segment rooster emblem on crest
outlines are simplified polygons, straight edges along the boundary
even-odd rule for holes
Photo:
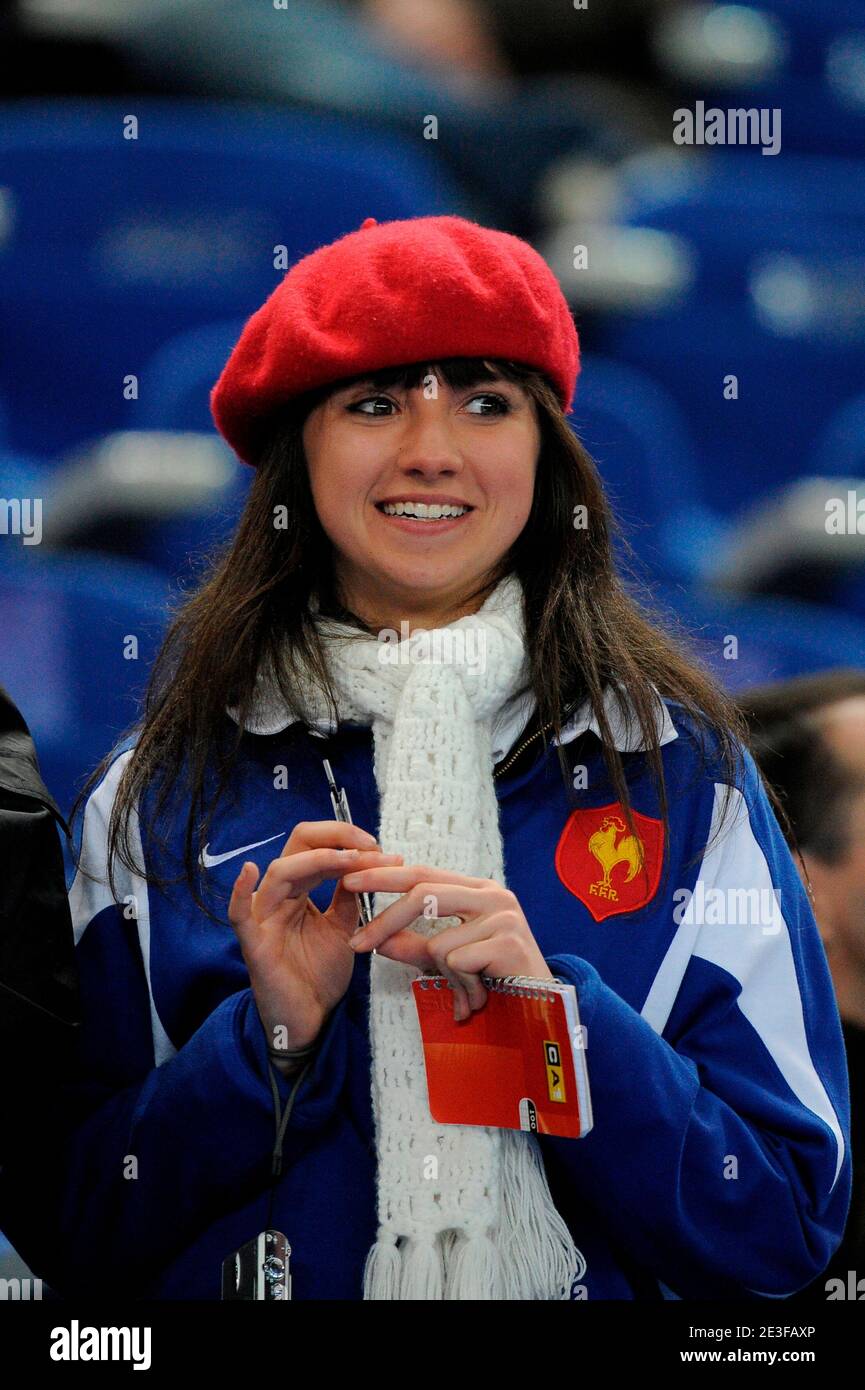
[[[630,883],[642,866],[643,856],[642,842],[635,836],[626,832],[626,825],[620,816],[604,816],[601,826],[588,840],[588,849],[598,862],[603,872],[603,878],[589,885],[589,893],[613,901],[618,901],[618,894],[611,881],[612,870],[620,863],[627,864],[628,870],[624,883]],[[617,843],[617,835],[623,836]]]

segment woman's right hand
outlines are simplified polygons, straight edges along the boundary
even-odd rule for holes
[[[402,863],[402,855],[382,854],[373,837],[359,827],[339,821],[300,822],[291,833],[280,856],[272,861],[258,883],[258,866],[247,860],[237,877],[228,907],[228,918],[239,939],[250,982],[269,1045],[293,1050],[305,1047],[315,1039],[329,1014],[348,989],[356,956],[348,943],[359,922],[356,898],[338,882],[329,906],[323,914],[307,896],[312,889],[327,879],[338,879],[350,870]]]

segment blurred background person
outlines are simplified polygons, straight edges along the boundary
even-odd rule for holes
[[[41,778],[36,751],[24,718],[5,690],[0,686],[0,973],[0,1170],[20,1154],[23,1144],[52,1145],[54,1134],[54,1108],[45,1105],[45,1079],[49,1074],[55,1084],[69,1079],[80,1026],[80,1003],[70,907],[67,898],[59,831],[68,836],[69,828]],[[32,1283],[27,1267],[8,1249],[2,1260],[3,1297],[37,1298],[37,1285]]]
[[[851,1098],[851,1146],[854,1170],[851,1204],[844,1240],[822,1276],[792,1300],[826,1300],[829,1279],[840,1279],[846,1290],[850,1270],[865,1278],[865,669],[837,669],[744,692],[738,702],[751,727],[754,753],[764,778],[777,793],[789,819],[787,837],[792,849],[801,853],[800,873],[813,892],[813,905],[830,966],[846,1045]]]

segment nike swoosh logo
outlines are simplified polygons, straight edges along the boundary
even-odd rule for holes
[[[277,839],[285,836],[288,832],[281,832],[266,839],[243,846],[222,854],[210,856],[209,852],[209,842],[204,848],[200,857],[200,866],[204,868],[210,868]]]

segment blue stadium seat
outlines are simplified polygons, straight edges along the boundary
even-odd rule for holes
[[[52,461],[34,458],[8,450],[0,443],[0,496],[4,499],[44,499],[53,473]],[[10,537],[0,533],[0,566],[5,562],[7,550],[18,548],[12,544]]]
[[[865,476],[865,392],[843,403],[826,423],[815,449],[809,471],[813,473],[843,476]]]
[[[754,9],[773,27],[775,56],[772,74],[758,83],[747,78],[739,87],[701,80],[699,93],[708,106],[778,108],[782,113],[782,146],[784,159],[795,151],[831,154],[865,155],[865,86],[862,75],[865,62],[865,14],[860,0],[832,0],[824,5],[811,0],[755,0],[754,5],[730,7],[735,11]]]
[[[352,230],[371,214],[380,220],[467,210],[465,200],[424,142],[330,116],[266,110],[244,104],[172,103],[136,94],[134,102],[63,100],[15,103],[0,108],[0,179],[8,192],[11,232],[0,249],[0,310],[15,327],[0,349],[0,378],[10,411],[10,447],[46,456],[111,429],[138,427],[147,387],[140,382],[138,399],[124,399],[125,378],[139,375],[153,352],[172,335],[222,317],[248,317],[285,274],[274,262],[275,248],[285,247],[285,264]],[[128,139],[131,107],[138,122],[137,139]]]
[[[704,504],[696,452],[678,408],[672,398],[646,374],[596,355],[583,355],[571,425],[596,462],[616,516],[639,561],[652,573],[690,580],[699,576],[713,545],[721,538],[725,524]]]
[[[650,374],[676,401],[696,442],[706,503],[728,517],[755,498],[801,474],[832,411],[861,388],[865,332],[865,302],[860,289],[865,280],[865,243],[860,233],[831,239],[837,253],[830,257],[819,229],[808,223],[798,234],[768,242],[764,236],[737,237],[733,229],[726,247],[721,229],[705,237],[699,249],[706,280],[676,302],[645,316],[611,314],[597,327],[596,348]],[[736,399],[725,396],[726,379],[736,376]]]
[[[695,239],[714,227],[727,240],[731,227],[753,224],[756,217],[764,224],[794,227],[801,233],[801,219],[820,224],[860,227],[865,220],[865,183],[860,160],[783,151],[782,157],[764,157],[752,149],[707,147],[688,158],[681,149],[661,155],[655,150],[626,162],[619,171],[619,196],[622,219],[629,225],[659,226]],[[715,103],[725,109],[727,102]]]
[[[865,477],[865,392],[845,402],[828,421],[814,451],[809,472],[820,475],[859,478]],[[860,567],[841,575],[832,593],[832,601],[840,608],[865,621],[865,567]]]
[[[759,198],[754,191],[761,186],[763,160],[754,170],[752,162],[751,176],[734,157],[743,185],[749,184],[752,190],[751,198],[742,200],[738,208],[724,207],[721,200],[696,197],[656,201],[654,208],[646,199],[639,211],[625,216],[625,224],[652,228],[676,234],[688,242],[694,258],[694,281],[692,293],[701,297],[718,296],[744,299],[748,294],[755,267],[765,258],[793,257],[816,276],[827,277],[837,267],[849,266],[852,274],[861,274],[865,260],[863,225],[865,221],[865,196],[862,209],[839,219],[813,213],[810,207],[785,207],[781,188],[777,198],[769,191]],[[718,162],[722,167],[729,156],[723,154]]]
[[[157,429],[210,431],[215,428],[209,405],[209,395],[243,328],[244,319],[236,318],[200,326],[181,332],[162,345],[149,360],[141,375],[147,387],[140,405],[140,424],[142,428]]]
[[[825,607],[777,598],[742,598],[661,583],[652,586],[651,597],[662,613],[671,613],[683,626],[693,648],[718,679],[732,693],[756,685],[840,666],[865,666],[865,622]]]
[[[146,563],[174,578],[187,577],[212,548],[229,538],[242,512],[254,471],[240,462],[215,434],[211,420],[206,440],[220,455],[220,467],[213,466],[212,477],[199,480],[199,503],[186,492],[174,513],[168,512],[161,496],[149,512],[144,505],[147,475],[142,471],[136,505],[131,504],[125,486],[110,500],[104,493],[105,463],[97,480],[81,476],[81,456],[75,450],[72,459],[37,460],[0,449],[0,569],[27,556],[35,542],[47,548],[82,550]],[[117,440],[117,435],[95,440],[87,453],[96,469],[100,448]],[[177,467],[183,467],[185,435],[178,435]],[[101,511],[92,504],[94,487],[105,508]],[[37,538],[33,541],[12,528],[17,525]],[[73,473],[77,478],[77,491],[70,486]],[[147,433],[136,434],[146,445]]]
[[[819,4],[812,0],[759,0],[753,7],[773,17],[777,22],[785,40],[786,52],[784,70],[788,73],[805,76],[825,73],[826,62],[833,45],[856,35],[865,38],[865,15],[861,0],[833,0],[828,4]]]
[[[865,332],[865,187],[857,161],[788,155],[768,159],[755,150],[711,148],[700,158],[646,157],[623,167],[620,215],[624,225],[673,234],[686,243],[693,268],[693,282],[678,298],[648,314],[611,314],[598,326],[598,349],[651,374],[669,391],[685,416],[696,443],[706,500],[728,517],[755,498],[801,474],[831,412],[861,387]],[[738,399],[725,399],[724,380],[734,374],[738,379]]]
[[[0,629],[4,637],[0,653],[0,682],[19,706],[34,736],[44,781],[66,815],[82,781],[137,715],[137,703],[164,629],[168,584],[158,573],[145,566],[87,554],[42,553],[35,547],[0,568]],[[137,658],[124,655],[135,650],[131,638],[137,639]]]

